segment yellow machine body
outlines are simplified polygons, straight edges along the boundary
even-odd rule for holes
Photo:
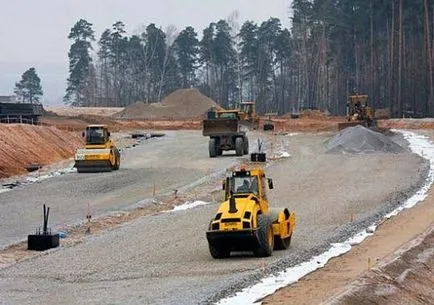
[[[227,176],[223,184],[225,191],[225,200],[221,203],[215,216],[211,221],[209,225],[209,229],[206,234],[212,258],[222,258],[230,256],[231,251],[252,251],[257,256],[270,256],[273,250],[285,249],[289,247],[295,226],[295,213],[286,208],[270,208],[266,193],[267,183],[269,188],[273,188],[273,183],[271,179],[266,179],[263,169],[259,168],[243,169],[228,172]]]
[[[339,123],[338,130],[341,130],[350,127],[358,125],[362,125],[366,127],[371,127],[375,126],[374,114],[374,110],[368,104],[368,95],[351,95],[347,103],[347,122]]]
[[[85,147],[81,149],[77,149],[75,156],[75,165],[74,165],[79,173],[86,172],[100,172],[116,170],[120,168],[120,153],[118,149],[110,138],[110,133],[105,125],[89,125],[83,133],[83,137],[85,138]]]

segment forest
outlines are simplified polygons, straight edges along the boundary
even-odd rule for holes
[[[140,34],[127,35],[124,22],[117,21],[97,38],[90,22],[81,18],[72,28],[68,37],[71,41],[69,53],[69,73],[64,103],[80,106],[125,106],[138,101],[149,103],[158,102],[176,89],[196,87],[224,107],[237,107],[241,101],[256,101],[259,113],[277,112],[281,114],[300,111],[304,109],[316,109],[338,115],[345,113],[348,96],[352,94],[368,94],[371,106],[375,109],[387,109],[393,117],[425,117],[434,115],[434,84],[433,75],[434,53],[434,0],[292,0],[291,28],[284,28],[279,19],[271,18],[260,23],[239,20],[237,11],[227,18],[212,22],[200,32],[190,26],[180,30],[173,26],[161,27],[152,23],[143,28]]]

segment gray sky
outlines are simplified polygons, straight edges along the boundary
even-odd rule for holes
[[[0,31],[0,95],[12,93],[14,84],[28,67],[34,66],[41,78],[45,93],[45,97],[53,104],[63,93],[66,80],[68,63],[67,54],[70,44],[66,37],[70,29],[78,19],[83,18],[93,24],[98,39],[102,31],[118,20],[123,21],[129,34],[133,33],[142,25],[146,25],[152,22],[164,28],[168,25],[173,24],[181,31],[186,25],[191,25],[199,32],[211,22],[226,18],[236,9],[239,13],[239,23],[249,20],[261,22],[271,17],[278,17],[284,26],[289,26],[289,20],[288,13],[291,0],[127,0],[0,0],[0,18],[1,22]]]

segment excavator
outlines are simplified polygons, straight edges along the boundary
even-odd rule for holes
[[[273,189],[273,179],[266,178],[264,170],[260,167],[254,166],[250,169],[243,165],[239,169],[229,170],[223,183],[223,189],[225,193],[225,199],[220,205],[217,212],[210,222],[206,235],[211,256],[216,259],[228,258],[232,251],[252,251],[255,256],[260,257],[272,256],[272,250],[281,250],[289,248],[295,225],[295,213],[287,208],[270,208],[266,192],[267,183],[269,189]]]
[[[119,169],[120,165],[120,152],[110,137],[110,133],[105,125],[89,125],[82,134],[82,135],[85,140],[85,149],[77,149],[75,156],[75,162],[74,167],[76,167],[78,173],[101,172],[105,172]]]
[[[347,104],[347,122],[341,123],[338,124],[338,130],[342,130],[346,128],[351,127],[358,125],[362,125],[370,128],[375,126],[374,111],[368,104],[368,95],[361,95],[357,94],[349,97]]]

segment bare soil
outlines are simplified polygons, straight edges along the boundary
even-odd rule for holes
[[[217,104],[209,98],[201,94],[198,89],[179,89],[168,96],[160,103],[146,103],[140,101],[128,106],[122,111],[119,113],[114,115],[115,118],[122,119],[160,119],[164,118],[169,119],[185,119],[200,118],[212,107],[217,107]]]
[[[82,115],[108,116],[112,116],[112,115],[121,111],[125,108],[123,107],[78,107],[58,106],[47,106],[49,107],[44,107],[46,111],[48,111],[60,116],[65,116],[74,117]]]
[[[17,175],[26,173],[26,167],[33,164],[45,165],[65,159],[70,158],[78,147],[82,145],[82,141],[81,137],[78,133],[63,131],[55,127],[35,126],[31,125],[3,124],[0,129],[0,153],[2,156],[0,159],[0,178],[4,178],[13,175]]]

